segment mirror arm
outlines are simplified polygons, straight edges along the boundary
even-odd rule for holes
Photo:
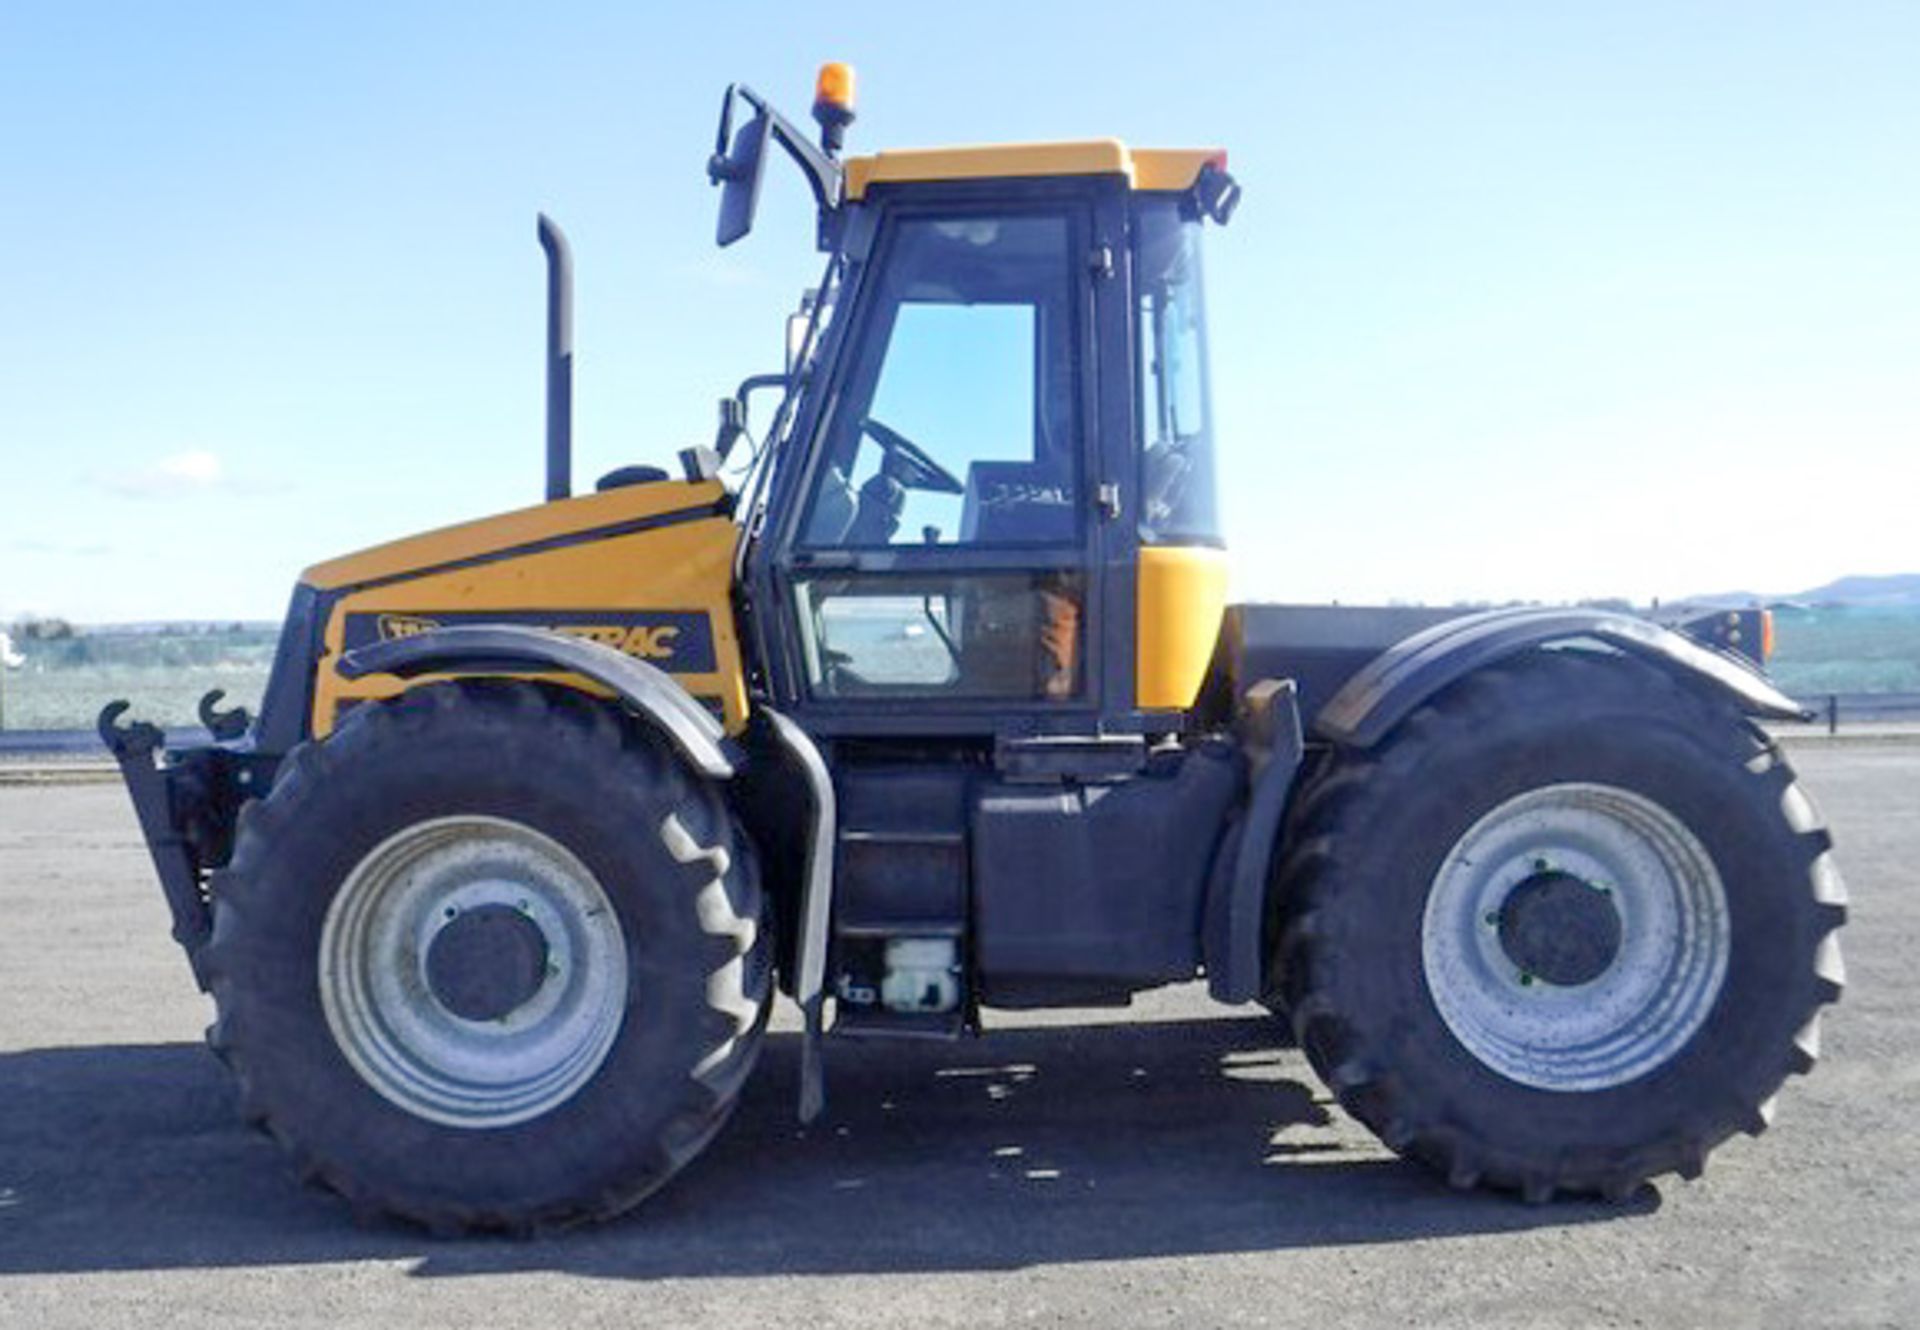
[[[824,214],[838,208],[842,198],[843,172],[840,164],[827,157],[800,131],[770,107],[766,107],[772,136],[784,146],[807,178],[818,207]]]
[[[744,402],[751,393],[768,388],[777,387],[784,388],[788,386],[789,376],[784,373],[773,372],[753,375],[743,380],[736,390],[735,397]]]

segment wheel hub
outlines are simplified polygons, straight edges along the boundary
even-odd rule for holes
[[[527,825],[488,815],[452,815],[402,827],[367,853],[339,886],[321,930],[319,968],[321,1004],[339,1050],[367,1084],[393,1104],[421,1119],[464,1128],[499,1128],[538,1117],[564,1103],[590,1081],[611,1049],[627,1014],[629,985],[626,939],[618,912],[592,872],[563,845]]]
[[[1499,913],[1498,936],[1502,948],[1525,980],[1537,979],[1563,988],[1588,984],[1606,971],[1619,954],[1622,938],[1621,919],[1609,893],[1574,874],[1552,868],[1538,869],[1518,884],[1507,897]]]
[[[1624,1084],[1672,1060],[1701,1029],[1720,992],[1731,949],[1727,897],[1716,866],[1701,842],[1673,812],[1643,795],[1616,786],[1568,781],[1529,789],[1488,810],[1456,840],[1430,883],[1421,936],[1423,976],[1437,1012],[1464,1049],[1493,1072],[1515,1083],[1557,1092],[1589,1091]]]
[[[463,1019],[477,1022],[496,1021],[531,1001],[547,978],[550,951],[544,933],[524,912],[503,904],[489,904],[457,914],[435,935],[427,951],[425,969],[430,990],[442,1006]]]

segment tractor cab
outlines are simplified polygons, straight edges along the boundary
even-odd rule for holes
[[[1225,565],[1215,506],[1199,232],[1229,216],[1238,194],[1218,150],[1137,150],[1112,140],[894,152],[839,160],[836,148],[851,116],[850,82],[825,77],[815,111],[825,132],[817,149],[748,90],[729,89],[712,171],[723,190],[719,241],[729,244],[749,230],[767,140],[783,145],[813,186],[829,265],[788,380],[789,391],[746,486],[741,570],[756,612],[750,625],[764,692],[817,735],[1139,734],[1176,729],[1199,693],[1224,611]],[[739,100],[755,112],[733,129]]]

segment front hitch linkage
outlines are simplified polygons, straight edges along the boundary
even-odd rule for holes
[[[165,733],[151,722],[118,723],[131,704],[118,699],[104,707],[97,721],[98,734],[119,765],[171,913],[173,938],[186,951],[197,981],[205,988],[198,956],[211,934],[211,913],[201,890],[194,852],[176,822],[169,782],[157,759],[165,746]],[[237,713],[244,727],[244,712],[214,715],[219,724],[208,723],[217,738],[223,730],[231,730]],[[217,692],[202,701],[203,720],[218,698]]]

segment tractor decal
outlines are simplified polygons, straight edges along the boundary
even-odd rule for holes
[[[544,609],[515,611],[458,611],[356,612],[346,615],[342,648],[349,651],[379,641],[414,636],[441,628],[472,625],[505,624],[538,627],[563,635],[596,641],[673,673],[704,673],[717,668],[709,616],[700,612],[663,610],[627,611]]]

